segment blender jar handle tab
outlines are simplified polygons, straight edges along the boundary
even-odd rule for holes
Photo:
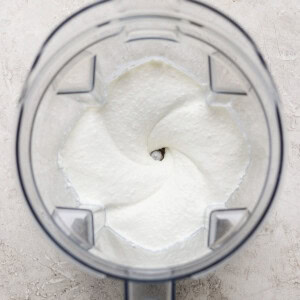
[[[141,282],[127,281],[124,282],[125,286],[125,300],[175,300],[176,285],[175,281],[155,282]]]

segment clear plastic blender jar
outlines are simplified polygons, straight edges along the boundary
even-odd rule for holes
[[[98,274],[124,279],[126,284],[126,296],[131,299],[143,299],[154,286],[161,299],[174,297],[174,281],[179,278],[200,274],[212,269],[240,248],[256,230],[269,210],[279,186],[283,164],[283,133],[278,94],[263,58],[252,40],[242,28],[229,18],[208,5],[192,0],[146,1],[105,0],[97,2],[74,14],[56,28],[44,43],[30,71],[19,103],[20,111],[17,130],[16,161],[20,183],[25,197],[36,220],[56,246],[86,269]],[[79,118],[88,107],[105,105],[106,89],[112,74],[118,72],[119,67],[148,59],[152,57],[159,57],[175,64],[209,87],[208,105],[230,105],[239,117],[240,125],[246,134],[250,149],[250,162],[245,175],[239,187],[227,201],[225,207],[207,207],[205,227],[188,240],[164,251],[152,253],[134,247],[110,231],[105,222],[105,208],[95,205],[81,205],[58,164],[59,149]]]

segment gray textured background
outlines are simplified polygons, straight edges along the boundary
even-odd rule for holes
[[[263,52],[278,86],[284,105],[284,113],[288,136],[288,165],[281,194],[266,223],[246,247],[216,271],[199,280],[185,280],[177,284],[177,299],[262,299],[267,300],[300,299],[300,106],[300,0],[215,0],[209,2],[233,17],[252,35]],[[0,0],[0,193],[0,300],[13,299],[122,299],[122,285],[119,281],[94,279],[69,262],[52,246],[40,231],[27,208],[17,185],[14,171],[13,142],[15,132],[16,104],[27,72],[41,43],[58,22],[77,9],[91,2],[90,0]]]

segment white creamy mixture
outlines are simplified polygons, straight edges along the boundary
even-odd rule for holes
[[[107,93],[108,97],[107,102],[103,107],[91,107],[86,110],[72,131],[60,152],[61,166],[76,192],[82,204],[96,204],[106,208],[106,225],[128,241],[146,249],[155,251],[161,250],[187,238],[204,225],[205,212],[208,205],[215,204],[224,204],[238,186],[245,172],[249,159],[247,142],[228,108],[207,105],[205,100],[209,92],[208,87],[197,84],[193,79],[170,65],[158,60],[152,60],[125,72],[109,84]],[[150,154],[153,150],[165,148],[164,158],[160,161],[153,159]]]

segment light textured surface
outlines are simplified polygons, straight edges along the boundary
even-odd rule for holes
[[[262,50],[277,84],[282,97],[288,136],[288,163],[281,194],[266,222],[250,243],[228,262],[200,280],[194,281],[189,280],[178,282],[177,287],[178,299],[262,299],[267,300],[300,299],[300,183],[300,62],[300,0],[215,0],[210,2],[236,19],[254,38]],[[85,0],[0,0],[0,190],[0,299],[33,299],[122,299],[122,284],[118,281],[97,279],[85,273],[68,261],[48,242],[35,223],[26,206],[15,179],[13,144],[17,111],[16,103],[27,72],[41,43],[55,25],[72,12],[91,1]]]

